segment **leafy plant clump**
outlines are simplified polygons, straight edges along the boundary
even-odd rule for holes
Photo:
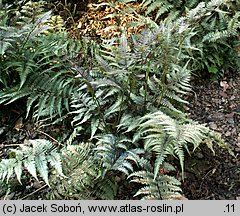
[[[193,16],[192,22],[193,22],[196,34],[192,39],[193,45],[196,49],[190,54],[193,58],[191,69],[198,75],[207,75],[215,79],[218,78],[223,77],[225,72],[229,70],[239,71],[240,62],[239,61],[239,54],[235,51],[239,45],[240,14],[239,12],[240,6],[239,1],[229,1],[219,0],[213,1],[209,0],[201,2],[197,1],[178,1],[160,0],[156,1],[148,0],[142,0],[145,15],[151,15],[157,24],[162,17],[167,17],[167,19],[176,20],[184,14],[189,12],[191,9],[191,16]],[[212,12],[208,13],[206,12],[210,9]],[[201,16],[204,12],[206,16]]]
[[[13,149],[9,154],[9,159],[2,159],[0,165],[0,172],[1,174],[0,179],[5,180],[8,182],[11,176],[15,173],[19,182],[21,183],[21,179],[23,168],[26,168],[31,175],[37,179],[37,170],[43,179],[49,186],[48,177],[48,162],[56,169],[61,176],[64,176],[62,172],[61,159],[60,155],[56,151],[54,147],[49,141],[40,139],[34,140],[29,140],[29,143],[21,146],[21,149]]]
[[[27,102],[26,115],[46,124],[54,124],[63,120],[71,122],[72,132],[64,146],[57,151],[48,140],[31,140],[31,145],[14,151],[13,157],[0,161],[0,168],[3,172],[0,179],[8,181],[15,174],[20,183],[22,170],[26,170],[35,178],[41,177],[52,188],[46,198],[53,199],[112,199],[116,197],[119,185],[118,176],[123,176],[124,180],[137,183],[139,189],[135,195],[143,199],[182,199],[181,182],[183,178],[185,156],[205,144],[213,151],[213,143],[223,147],[228,148],[218,135],[205,126],[190,120],[182,110],[182,105],[189,103],[182,98],[191,91],[190,81],[195,59],[194,53],[197,49],[193,41],[197,33],[198,21],[215,14],[216,8],[224,4],[217,1],[212,1],[208,4],[201,4],[176,20],[166,19],[157,23],[151,22],[151,26],[140,33],[128,38],[124,32],[119,37],[98,45],[90,41],[70,39],[63,28],[53,28],[51,12],[42,13],[29,23],[22,18],[18,26],[9,26],[8,11],[1,11],[3,17],[0,28],[0,35],[3,39],[0,45],[0,58],[1,80],[0,103],[10,103],[24,97]],[[179,168],[183,176],[180,180],[175,177]],[[172,158],[179,160],[179,167],[174,164]],[[50,167],[55,168],[57,173],[52,171]]]

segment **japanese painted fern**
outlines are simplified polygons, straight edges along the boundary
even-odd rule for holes
[[[141,184],[137,193],[143,199],[177,199],[181,197],[180,183],[175,177],[175,168],[168,158],[172,156],[178,159],[183,173],[185,152],[189,153],[200,147],[200,143],[205,143],[212,149],[213,141],[222,146],[222,140],[204,125],[198,124],[188,119],[181,109],[181,105],[188,102],[183,99],[183,95],[191,91],[190,82],[191,71],[194,57],[193,52],[200,50],[193,45],[193,38],[197,36],[194,27],[199,20],[215,13],[220,3],[211,1],[211,5],[200,4],[197,8],[189,11],[187,15],[174,21],[168,19],[160,22],[153,29],[148,29],[128,40],[124,32],[119,40],[107,42],[101,48],[91,52],[96,54],[90,65],[87,59],[89,49],[79,41],[71,39],[66,39],[66,34],[41,34],[45,28],[33,35],[27,35],[24,25],[20,30],[13,27],[5,26],[0,29],[4,38],[4,43],[0,46],[1,50],[0,60],[4,78],[1,78],[1,84],[4,88],[0,93],[0,103],[10,103],[22,97],[27,97],[27,116],[33,111],[33,115],[38,119],[52,120],[59,121],[66,117],[71,122],[74,129],[66,145],[61,150],[60,156],[55,153],[55,157],[51,156],[51,143],[39,140],[47,145],[41,146],[27,147],[16,151],[16,157],[2,160],[1,164],[3,172],[1,179],[8,179],[15,173],[20,181],[21,174],[20,167],[26,163],[26,169],[36,178],[34,170],[38,170],[40,175],[52,188],[47,198],[56,199],[67,198],[84,199],[114,199],[118,191],[117,177],[121,175],[124,179]],[[47,161],[58,170],[60,176],[51,174],[48,181],[48,170]],[[21,53],[13,64],[11,61],[15,54],[12,47]],[[25,161],[24,154],[31,159],[29,163]],[[22,39],[17,36],[18,30],[23,34]],[[15,37],[8,37],[8,31]],[[30,152],[37,148],[30,158]],[[50,13],[43,15],[49,19]],[[44,149],[43,153],[37,149]]]
[[[50,171],[49,168],[49,164],[54,168],[55,168],[60,175],[63,176],[62,170],[61,157],[54,146],[49,141],[42,139],[38,139],[34,140],[29,140],[27,144],[22,144],[19,149],[12,149],[9,153],[9,159],[2,159],[0,162],[0,180],[3,181],[6,179],[7,183],[11,177],[16,176],[19,182],[21,183],[21,177],[24,170],[27,170],[34,178],[38,180],[38,174],[49,186],[49,180],[48,176]]]

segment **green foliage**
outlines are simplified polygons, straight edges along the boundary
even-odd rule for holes
[[[142,7],[145,8],[145,14],[146,16],[152,13],[153,12],[155,12],[155,21],[156,21],[164,15],[167,14],[171,13],[170,12],[176,16],[176,13],[180,13],[181,11],[181,7],[183,7],[183,2],[182,0],[178,1],[160,0],[143,0],[142,3],[143,4]],[[172,14],[171,16],[173,16]]]
[[[57,33],[51,26],[51,12],[47,12],[38,16],[29,23],[21,18],[20,26],[9,26],[7,15],[1,23],[0,34],[3,40],[0,45],[0,54],[1,84],[4,88],[0,92],[0,103],[11,103],[21,98],[26,98],[27,104],[27,116],[54,124],[64,119],[70,121],[73,128],[66,145],[61,150],[61,154],[56,153],[51,144],[45,140],[30,141],[33,146],[13,151],[13,158],[2,160],[1,165],[3,172],[1,179],[8,179],[15,173],[20,182],[23,163],[30,174],[37,178],[36,169],[44,180],[51,188],[48,199],[112,199],[116,197],[118,187],[116,178],[120,175],[128,180],[142,184],[136,194],[145,199],[176,199],[181,197],[180,183],[174,176],[176,171],[170,159],[174,157],[178,159],[183,173],[184,167],[185,152],[190,153],[205,143],[214,153],[213,143],[217,143],[222,147],[226,147],[220,138],[204,125],[199,124],[188,119],[181,109],[182,104],[187,103],[182,97],[191,91],[190,78],[200,54],[204,54],[203,48],[207,48],[230,35],[235,37],[239,27],[238,22],[239,14],[234,16],[227,28],[227,33],[223,27],[220,33],[207,33],[201,30],[203,23],[207,23],[207,19],[223,13],[219,8],[224,4],[220,1],[212,1],[207,4],[201,3],[195,8],[188,11],[185,16],[175,19],[165,19],[157,23],[151,22],[151,28],[146,28],[141,34],[133,35],[129,40],[124,32],[120,38],[106,41],[100,47],[91,42],[85,42],[68,38],[64,28],[58,28],[63,22],[56,19]],[[47,162],[57,169],[58,174],[53,173],[48,177],[49,171]],[[156,5],[151,1],[144,1],[146,6],[150,5],[149,14]],[[169,7],[161,5],[163,12],[158,12],[159,18],[167,12]],[[206,64],[210,57],[206,56],[201,63]],[[200,41],[200,45],[195,42]]]
[[[178,192],[181,192],[180,186],[180,182],[175,178],[167,175],[160,175],[156,178],[154,178],[154,174],[150,172],[142,171],[138,171],[129,176],[135,178],[130,182],[140,183],[147,186],[142,187],[135,195],[136,196],[140,195],[144,195],[142,199],[152,200],[156,200],[156,199],[160,200],[173,199],[177,199],[181,197],[182,195]]]
[[[155,199],[162,200],[171,199],[175,200],[177,199],[181,199],[182,196],[181,193],[182,192],[180,187],[181,183],[175,178],[166,174],[158,173],[156,177],[155,176],[152,170],[152,166],[148,166],[148,170],[139,171],[135,172],[130,175],[129,176],[130,180],[132,178],[131,182],[139,183],[143,185],[145,185],[134,195],[137,196],[141,195],[142,199],[151,200],[157,200]]]
[[[124,33],[119,40],[105,45],[96,56],[99,65],[92,69],[89,77],[78,76],[82,84],[79,88],[77,93],[73,94],[73,119],[72,124],[80,128],[78,136],[89,138],[96,144],[94,156],[99,161],[103,174],[114,171],[121,171],[127,176],[134,177],[134,181],[141,182],[148,186],[139,190],[138,195],[147,194],[145,198],[160,198],[169,199],[180,196],[178,182],[173,177],[165,175],[159,177],[159,171],[166,161],[169,155],[178,157],[183,171],[184,167],[184,149],[190,152],[198,147],[208,137],[209,129],[205,126],[190,122],[178,107],[178,103],[187,103],[180,97],[190,91],[190,72],[188,68],[190,61],[189,51],[195,48],[190,43],[191,37],[195,35],[190,26],[183,28],[181,20],[174,24],[168,21],[162,22],[160,27],[154,30],[147,30],[140,35],[134,37],[129,42]],[[143,159],[149,164],[153,161],[153,168],[149,170],[140,165]],[[157,155],[155,160],[149,155]],[[140,179],[145,178],[149,179],[145,181]]]
[[[238,37],[239,33],[240,21],[239,12],[230,10],[230,3],[222,1],[218,1],[218,9],[214,9],[216,8],[214,1],[210,1],[206,6],[201,9],[207,12],[210,10],[214,12],[210,13],[206,13],[206,16],[201,19],[196,27],[196,31],[199,33],[193,38],[194,44],[198,47],[201,52],[197,52],[193,53],[193,58],[195,59],[193,65],[193,69],[202,71],[207,70],[212,76],[214,78],[222,77],[225,71],[231,69],[239,69],[239,58],[235,48],[239,43],[239,39]]]
[[[60,176],[55,175],[51,176],[51,191],[47,195],[47,199],[97,199],[114,199],[117,191],[117,185],[114,176],[109,173],[104,174],[106,175],[101,175],[101,166],[99,162],[93,155],[92,151],[94,147],[92,143],[81,143],[76,146],[74,145],[68,145],[63,151],[63,168],[65,175],[66,173],[67,178],[63,178]]]
[[[197,34],[190,40],[197,50],[192,53],[193,60],[191,70],[198,74],[202,73],[205,75],[206,70],[214,78],[218,78],[223,76],[225,71],[231,69],[239,69],[239,58],[235,48],[239,46],[239,27],[240,23],[239,14],[239,1],[209,0],[200,3],[197,1],[186,1],[182,5],[182,1],[178,1],[158,0],[160,1],[143,0],[143,5],[146,15],[153,11],[157,11],[155,17],[155,21],[159,22],[159,18],[164,17],[160,15],[166,15],[167,19],[176,20],[180,18],[188,17],[191,21],[192,26]],[[186,13],[186,16],[181,16]]]
[[[27,1],[25,4],[25,1],[24,1],[17,3],[20,7],[21,8],[19,12],[19,16],[18,17],[19,21],[16,22],[19,23],[24,23],[28,22],[35,23],[38,16],[42,14],[43,14],[44,10],[45,10],[44,7],[46,3],[46,1],[40,1],[42,0],[34,2],[32,1]]]
[[[7,183],[11,177],[15,175],[21,184],[21,177],[25,168],[32,176],[38,180],[37,173],[42,177],[45,182],[49,185],[48,177],[49,169],[48,163],[57,170],[58,173],[62,176],[64,176],[62,172],[61,158],[59,153],[56,150],[56,149],[49,141],[41,139],[34,140],[29,140],[29,144],[22,144],[20,149],[12,149],[9,154],[9,159],[2,159],[0,163],[0,180],[3,181],[6,179]]]
[[[34,51],[31,51],[33,43],[28,43],[30,47],[26,47],[24,54],[26,56],[20,57],[14,63],[12,60],[13,56],[9,55],[4,60],[4,64],[8,65],[3,71],[6,76],[5,81],[9,81],[5,87],[0,93],[1,103],[10,103],[20,98],[28,96],[27,109],[27,116],[29,113],[31,108],[34,107],[36,111],[35,115],[38,118],[42,116],[49,116],[52,118],[57,115],[62,116],[65,107],[65,109],[69,110],[69,99],[73,89],[72,83],[74,82],[74,72],[72,73],[68,65],[70,60],[63,53],[65,49],[74,52],[75,47],[72,46],[63,42],[63,36],[55,35],[41,37],[33,44],[38,43],[38,49]],[[16,80],[12,80],[10,84],[10,78],[15,76]],[[19,74],[20,82],[18,82],[19,78],[16,76],[16,72]],[[63,46],[59,49],[61,42]],[[69,74],[68,78],[64,77]],[[47,45],[49,49],[45,49]]]
[[[22,23],[20,27],[16,27],[8,26],[6,22],[0,29],[2,39],[0,45],[0,70],[1,76],[0,81],[3,87],[0,93],[0,103],[10,103],[23,97],[27,97],[27,117],[31,110],[35,111],[34,116],[38,119],[45,117],[51,119],[64,118],[69,111],[71,94],[76,90],[74,86],[77,82],[75,77],[83,67],[85,71],[89,69],[85,67],[86,63],[84,59],[85,49],[88,49],[87,43],[83,44],[79,41],[72,39],[66,40],[67,34],[64,32],[59,32],[59,30],[64,31],[61,27],[62,21],[55,17],[51,16],[51,12],[46,12],[38,17],[34,23]],[[54,26],[54,18],[56,22]],[[44,35],[46,33],[49,35]]]
[[[154,169],[154,176],[156,177],[160,167],[163,163],[168,154],[175,156],[176,155],[179,159],[182,170],[184,170],[184,147],[189,153],[189,145],[193,143],[193,148],[194,150],[199,147],[199,146],[206,136],[209,130],[208,128],[202,125],[194,123],[182,124],[182,123],[159,111],[145,115],[143,118],[140,126],[142,128],[142,132],[146,141],[145,148],[156,153],[157,155],[156,161]]]
[[[0,32],[1,39],[0,48],[0,54],[1,52],[0,61],[1,81],[5,88],[10,84],[15,81],[15,77],[18,75],[20,79],[19,87],[21,88],[24,84],[29,73],[33,70],[34,66],[33,44],[34,42],[33,38],[48,28],[45,24],[50,16],[50,11],[38,17],[39,18],[33,23],[24,25],[20,28],[10,26],[7,24],[8,20],[8,14],[3,13],[2,18],[3,16],[3,22],[1,23]],[[10,71],[14,69],[16,73]]]
[[[139,155],[144,153],[143,149],[136,148],[132,149],[128,149],[129,146],[131,146],[131,140],[130,140],[126,137],[117,137],[111,134],[105,134],[107,135],[103,135],[99,136],[99,140],[96,144],[97,146],[95,150],[96,150],[96,158],[100,160],[102,163],[101,167],[102,166],[104,170],[104,173],[108,171],[109,170],[113,170],[120,171],[127,175],[134,170],[131,162],[138,163]]]

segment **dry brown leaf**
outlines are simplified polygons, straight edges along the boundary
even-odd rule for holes
[[[222,98],[227,98],[229,96],[223,91],[222,91],[218,94],[220,94],[220,96],[224,97]]]
[[[15,123],[15,127],[14,128],[18,131],[24,126],[23,123],[23,118],[21,117],[18,119],[17,120]]]
[[[225,115],[226,118],[232,118],[233,117],[235,113],[233,112],[230,113]]]
[[[220,85],[223,89],[223,92],[227,92],[226,91],[229,87],[228,83],[226,82],[228,81],[220,81]]]

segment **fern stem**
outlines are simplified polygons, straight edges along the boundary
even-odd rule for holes
[[[92,87],[92,85],[87,81],[89,80],[84,80],[84,81],[87,85],[93,99],[97,106],[98,110],[99,113],[101,117],[105,127],[105,130],[109,132],[112,132],[111,128],[110,128],[105,120],[104,115],[101,110],[101,106]]]
[[[125,81],[126,85],[125,84],[124,89],[122,92],[121,99],[120,110],[119,108],[118,118],[116,124],[117,126],[119,124],[121,117],[124,99],[125,95],[124,92],[127,92],[125,89],[127,89],[127,88],[130,83],[131,78],[130,74],[128,74],[128,78],[126,82]]]
[[[160,200],[163,200],[163,198],[161,194],[161,190],[157,181],[157,187]]]
[[[123,101],[125,94],[124,96],[124,92],[122,92],[121,101],[120,108],[118,114],[117,122],[116,122],[115,126],[119,124],[121,117],[123,105],[123,103],[124,99]]]
[[[76,23],[74,19],[72,14],[66,5],[64,5],[61,3],[58,4],[63,5],[64,9],[65,10],[66,10],[69,16],[69,17],[71,20],[73,24],[72,26],[74,26],[74,30],[78,33],[79,36],[80,34],[80,32],[78,28],[76,28]],[[82,42],[80,38],[79,41],[84,57],[85,67],[88,68],[88,60],[87,55]]]
[[[144,100],[144,112],[146,109],[147,96],[148,88],[148,83],[150,68],[150,60],[148,63],[148,67],[145,74],[145,85]],[[142,68],[142,65],[141,66]]]
[[[48,137],[53,140],[53,141],[58,143],[60,146],[65,146],[57,140],[53,138],[53,137],[46,133],[40,130],[38,130],[36,131]]]
[[[28,194],[18,200],[23,200],[33,195],[43,189],[47,187],[49,185],[45,184],[44,185],[32,192],[33,193]]]
[[[168,57],[169,50],[168,52],[168,47],[167,45],[167,50],[164,50],[163,64],[164,64],[163,68],[163,72],[161,78],[161,82],[162,86],[161,89],[161,93],[160,98],[157,104],[157,106],[158,108],[161,104],[166,91],[166,78],[167,74],[169,71],[169,62],[167,57]]]

